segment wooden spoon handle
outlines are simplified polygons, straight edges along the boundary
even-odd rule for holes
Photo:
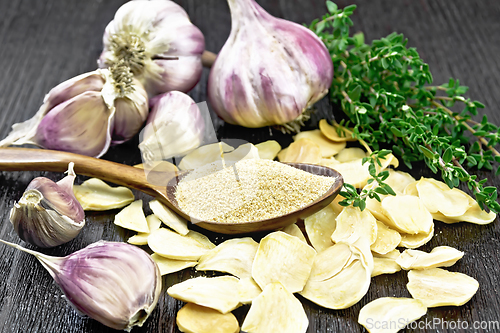
[[[117,184],[133,188],[153,195],[157,193],[147,181],[144,170],[121,164],[109,161],[86,156],[67,152],[40,149],[18,148],[0,148],[0,170],[5,171],[42,171],[65,172],[70,162],[74,162],[75,173],[97,178]]]

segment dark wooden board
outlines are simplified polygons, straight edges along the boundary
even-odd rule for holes
[[[39,107],[45,94],[55,85],[74,76],[96,68],[96,60],[100,53],[103,30],[123,1],[119,0],[52,0],[40,1],[18,0],[14,1],[0,0],[0,137],[4,138],[12,124],[30,118]],[[357,3],[353,30],[365,32],[366,40],[383,37],[394,31],[403,33],[429,64],[437,84],[445,82],[452,76],[470,87],[468,96],[483,102],[487,107],[480,112],[488,115],[492,122],[500,125],[500,33],[500,2],[496,0],[422,0],[418,1],[351,0],[337,2],[341,6]],[[438,245],[453,246],[465,252],[465,257],[449,270],[467,273],[479,281],[480,289],[470,302],[460,307],[444,307],[431,309],[418,323],[420,327],[405,332],[493,332],[500,319],[500,277],[500,231],[498,218],[493,223],[484,226],[462,223],[448,226],[437,221],[435,236],[423,249],[427,251]],[[2,245],[0,251],[0,333],[23,332],[41,333],[50,332],[111,332],[114,331],[93,320],[81,317],[69,306],[49,275],[33,257]],[[405,272],[373,278],[368,294],[355,306],[341,311],[327,310],[301,298],[310,321],[308,332],[365,332],[357,322],[357,315],[362,306],[376,298],[384,296],[410,296],[406,288],[407,278]],[[178,0],[205,35],[207,49],[216,52],[220,50],[230,31],[230,18],[227,3],[223,0]],[[42,172],[0,172],[0,238],[22,244],[8,220],[9,210],[33,177],[41,175],[57,180],[62,174]],[[114,211],[100,213],[87,213],[87,225],[76,239],[65,245],[42,252],[58,256],[66,255],[100,239],[124,241],[131,233],[113,225]],[[326,8],[323,0],[259,0],[263,7],[273,15],[306,24],[325,13]],[[182,304],[163,293],[157,307],[143,328],[135,328],[133,332],[178,332],[174,317]],[[222,124],[221,120],[214,120],[219,136],[227,138],[241,137],[256,143],[269,138],[269,130],[248,130]],[[112,148],[103,158],[132,165],[140,162],[137,137],[128,143]],[[205,101],[208,70],[205,69],[201,81],[190,94],[198,102]],[[163,278],[164,288],[193,275],[194,271],[187,270]],[[310,126],[321,117],[331,117],[331,105],[325,100],[319,104],[318,112]],[[493,173],[479,172],[480,176],[489,178],[488,184],[499,187],[500,183]],[[410,172],[416,177],[432,175],[425,169],[418,167]],[[274,137],[285,145],[292,140],[274,131]],[[243,307],[235,311],[241,322],[249,307]],[[149,202],[150,197],[136,192],[137,197]],[[483,325],[486,329],[472,329],[474,325]],[[217,242],[224,237],[210,235]],[[78,183],[86,178],[78,176]],[[442,323],[433,326],[433,321]]]

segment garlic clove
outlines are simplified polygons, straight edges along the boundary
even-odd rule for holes
[[[184,156],[198,147],[203,143],[205,132],[205,123],[200,109],[192,99],[192,98],[181,92],[173,91],[163,94],[155,99],[155,103],[149,116],[146,127],[141,133],[141,141],[139,145],[142,155],[143,161],[149,164],[174,157]]]
[[[76,175],[73,170],[73,163],[70,163],[68,170],[68,175],[60,181],[56,183],[49,179],[44,177],[37,177],[31,181],[19,202],[15,203],[13,208],[11,209],[9,218],[16,232],[20,238],[29,243],[43,248],[57,246],[65,243],[75,238],[85,224],[85,215],[82,207],[73,194],[72,187]]]
[[[327,93],[333,77],[333,64],[329,52],[322,42],[312,31],[298,24],[271,16],[253,0],[228,0],[232,21],[231,32],[211,69],[208,84],[208,98],[216,113],[226,122],[247,127],[260,127],[272,125],[282,125],[294,121],[300,122],[304,112]],[[297,130],[296,126],[288,126],[289,129]]]
[[[100,156],[107,150],[111,142],[110,132],[112,124],[112,118],[115,113],[108,109],[99,92],[87,91],[54,107],[51,111],[44,116],[37,128],[34,140],[42,147],[49,149],[68,151],[90,156]]]
[[[161,290],[161,277],[158,267],[148,253],[135,246],[119,242],[99,241],[88,246],[65,257],[54,257],[24,248],[18,245],[1,240],[0,241],[15,248],[35,256],[54,279],[65,295],[67,300],[77,311],[94,319],[109,327],[119,330],[129,331],[135,326],[142,326],[157,304]]]

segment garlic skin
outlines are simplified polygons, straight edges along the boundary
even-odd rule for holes
[[[232,25],[230,34],[211,69],[208,82],[208,98],[216,113],[226,122],[252,128],[274,125],[282,125],[296,120],[300,122],[304,111],[320,99],[328,92],[333,76],[333,64],[329,53],[322,41],[310,30],[298,24],[271,16],[253,0],[228,0],[231,13]]]
[[[199,107],[188,95],[178,91],[173,91],[161,95],[155,98],[155,102],[148,118],[147,123],[144,129],[141,133],[139,148],[141,151],[143,160],[146,164],[150,164],[156,161],[160,161],[174,157],[184,156],[202,144],[204,139],[205,127],[204,120]]]
[[[99,157],[106,153],[111,144],[116,144],[128,140],[139,131],[148,114],[148,103],[147,94],[141,84],[136,80],[132,78],[132,74],[122,66],[116,66],[110,70],[102,69],[79,75],[56,86],[46,95],[43,104],[34,117],[24,122],[12,125],[12,130],[7,137],[0,142],[0,147],[15,145],[33,144],[43,148],[71,152],[95,157]]]
[[[200,79],[202,68],[201,56],[205,48],[204,36],[198,28],[192,24],[187,14],[183,8],[172,1],[164,0],[155,0],[151,1],[130,1],[121,6],[117,11],[114,18],[106,27],[103,38],[103,51],[98,61],[98,65],[102,68],[110,66],[120,61],[124,61],[131,69],[134,75],[145,87],[150,96],[174,90],[186,92],[192,89]]]
[[[2,240],[0,240],[3,243],[35,256],[50,274],[66,296],[67,301],[79,312],[92,318],[111,328],[129,332],[135,326],[142,326],[156,306],[161,292],[161,275],[156,264],[147,252],[135,246],[120,242],[99,241],[88,246],[65,257],[54,257],[45,255]]]
[[[32,180],[28,186],[19,202],[15,203],[13,208],[11,209],[9,218],[16,232],[20,238],[29,243],[44,248],[54,247],[68,242],[76,237],[85,224],[85,217],[83,209],[73,193],[73,183],[76,176],[73,169],[73,163],[70,163],[67,171],[68,175],[56,183],[49,179],[44,177],[38,177]]]

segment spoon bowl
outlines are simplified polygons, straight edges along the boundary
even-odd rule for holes
[[[65,152],[39,149],[19,148],[0,148],[0,171],[42,171],[65,172],[69,163],[74,162],[74,169],[77,174],[93,177],[138,190],[152,196],[184,218],[197,226],[210,231],[225,234],[244,234],[275,230],[285,227],[311,215],[330,204],[340,191],[343,184],[343,178],[338,172],[330,168],[318,165],[295,163],[285,163],[291,166],[316,175],[335,177],[335,181],[328,191],[315,201],[298,210],[273,218],[264,220],[235,223],[230,223],[206,221],[200,221],[186,214],[180,208],[175,197],[175,188],[179,181],[188,174],[190,170],[169,173],[170,179],[165,180],[166,186],[152,184],[148,181],[144,170],[130,166],[91,157]]]

